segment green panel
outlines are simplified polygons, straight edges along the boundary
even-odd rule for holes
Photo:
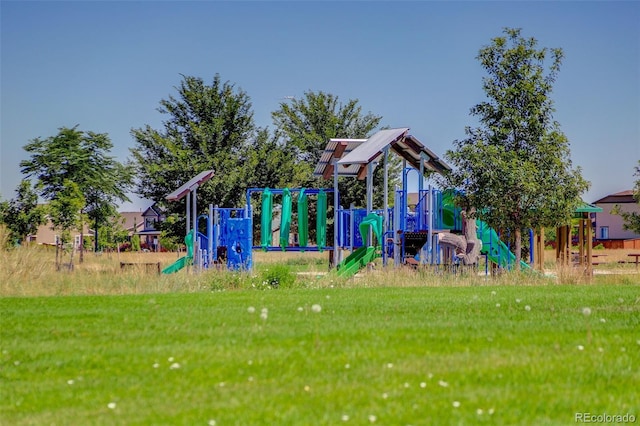
[[[262,194],[261,228],[261,245],[262,249],[266,251],[266,249],[271,243],[271,239],[272,235],[271,231],[273,195],[269,189],[270,188],[265,188]]]
[[[289,242],[289,238],[291,222],[292,210],[292,199],[290,190],[286,187],[283,191],[282,207],[281,214],[280,239],[280,245],[283,250],[288,246]]]
[[[297,205],[298,215],[298,225],[299,245],[302,247],[306,247],[308,243],[308,198],[306,194],[304,188],[299,193]]]
[[[327,203],[327,196],[324,190],[320,190],[318,194],[317,201],[316,223],[317,239],[317,243],[318,249],[322,252],[324,247],[326,247],[326,243]]]

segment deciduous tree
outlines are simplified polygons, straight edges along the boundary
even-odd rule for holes
[[[352,100],[342,103],[337,96],[320,91],[319,92],[307,91],[301,99],[294,98],[280,103],[279,109],[272,113],[273,122],[288,148],[295,154],[296,166],[293,185],[305,187],[317,187],[326,186],[327,182],[313,176],[313,171],[329,139],[334,138],[365,138],[370,136],[379,125],[382,118],[371,113],[364,114],[358,100]],[[354,179],[341,179],[339,186],[341,202],[345,207],[352,203],[358,206],[363,206],[366,200],[365,183]],[[395,160],[390,170],[389,188],[393,189],[398,180],[399,162]],[[383,178],[382,167],[377,167],[374,176],[374,184],[378,188],[382,187]],[[375,196],[376,205],[381,205],[383,191],[376,191]]]
[[[572,213],[581,201],[580,195],[588,188],[588,183],[582,178],[580,167],[572,168],[568,140],[553,117],[554,108],[551,93],[562,62],[563,53],[561,49],[539,48],[536,38],[522,38],[521,30],[506,28],[503,36],[495,37],[489,45],[482,48],[477,58],[488,75],[483,80],[483,87],[488,99],[471,108],[471,114],[479,119],[480,127],[466,129],[466,139],[454,141],[455,150],[448,151],[446,156],[455,170],[448,177],[448,183],[462,190],[461,204],[466,208],[475,207],[479,216],[495,229],[509,231],[514,235],[517,269],[521,255],[522,233],[527,229],[568,223]]]
[[[37,232],[38,226],[46,223],[45,208],[38,205],[38,197],[29,180],[22,180],[16,190],[16,197],[12,200],[3,202],[0,208],[0,222],[5,223],[10,233],[10,242],[12,243],[25,241],[26,237]]]
[[[628,230],[640,234],[640,214],[636,212],[626,212],[621,210],[620,206],[615,206],[614,211],[617,214],[621,215],[624,221],[623,229]],[[634,190],[634,198],[640,206],[640,160],[639,162],[639,166],[636,166],[634,176],[637,176],[638,178],[635,183]]]
[[[31,156],[30,160],[25,160],[20,163],[22,173],[28,177],[37,179],[36,189],[45,200],[53,201],[66,186],[66,180],[75,183],[81,193],[84,204],[81,209],[93,223],[96,233],[102,223],[115,214],[117,206],[120,202],[129,200],[126,194],[132,185],[132,167],[121,163],[109,154],[113,146],[108,134],[82,131],[76,126],[72,128],[61,127],[57,135],[43,139],[38,137],[23,147]],[[96,243],[98,238],[94,234]]]

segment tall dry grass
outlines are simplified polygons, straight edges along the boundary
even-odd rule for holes
[[[80,264],[76,253],[74,269],[57,271],[55,267],[55,250],[44,246],[30,245],[6,249],[7,235],[0,227],[0,292],[0,297],[75,295],[106,295],[181,292],[195,292],[254,288],[263,275],[267,274],[271,265],[282,265],[296,276],[296,286],[306,288],[331,287],[380,287],[522,285],[583,284],[595,282],[620,283],[640,282],[640,275],[632,264],[618,264],[618,260],[628,260],[628,250],[597,251],[607,255],[608,264],[594,268],[596,276],[591,277],[572,267],[556,268],[554,251],[545,252],[545,273],[508,273],[486,276],[482,265],[478,270],[452,271],[443,267],[399,268],[382,268],[380,260],[372,270],[361,272],[351,279],[341,279],[329,272],[329,253],[266,252],[254,251],[253,256],[255,269],[249,273],[239,273],[217,270],[212,270],[196,273],[187,269],[171,275],[157,275],[157,269],[140,265],[121,269],[120,262],[138,264],[160,262],[162,268],[172,263],[180,256],[176,253],[85,253],[84,262]]]

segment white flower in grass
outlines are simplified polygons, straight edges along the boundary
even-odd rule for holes
[[[298,312],[302,312],[303,310],[303,308],[302,307],[298,307],[297,310]]]
[[[427,377],[429,378],[427,379],[432,379],[433,378],[433,374],[432,373],[428,373]]]
[[[584,350],[584,346],[582,345],[578,345],[577,348],[579,351],[583,351]]]
[[[211,426],[216,426],[217,424],[216,420],[212,419],[210,421],[209,419],[208,425]]]
[[[439,386],[444,387],[448,387],[449,385],[446,381],[440,380],[438,382]]]
[[[502,305],[500,303],[496,303],[496,307],[498,308]]]
[[[311,308],[312,312],[318,313],[321,312],[322,309],[320,305],[318,304],[313,304]]]
[[[114,409],[116,408],[116,403],[114,402],[109,402],[107,405],[108,408],[113,410]]]
[[[496,295],[496,291],[491,291],[491,295],[494,296]]]
[[[598,350],[598,352],[602,352],[600,353],[604,352],[604,349],[601,347],[599,347]]]
[[[383,393],[382,396],[383,399],[387,399],[388,398],[388,394],[387,393]]]
[[[174,370],[174,369],[178,369],[182,366],[179,363],[175,362],[170,365],[169,369]]]
[[[527,311],[530,311],[531,309],[532,308],[528,305],[526,305],[524,309]]]
[[[404,384],[404,388],[409,388],[410,387],[409,383],[405,382]]]
[[[153,368],[157,368],[155,369],[159,368],[160,364],[158,363],[154,363],[153,366]]]
[[[490,408],[488,411],[489,416],[490,415],[493,415],[495,411],[494,408]]]
[[[421,382],[420,385],[421,388],[426,388],[426,384],[425,382]]]
[[[387,362],[386,367],[390,369],[393,368],[393,363],[388,363]]]
[[[591,314],[591,309],[588,307],[584,307],[582,310],[583,315],[586,316],[590,316]]]
[[[304,388],[305,392],[309,392],[310,391],[310,387],[307,385],[305,385]]]
[[[479,408],[476,411],[477,415],[482,415],[484,413],[483,409]]]
[[[264,320],[267,320],[268,316],[268,309],[266,308],[262,308],[261,311],[260,318]]]
[[[174,357],[169,357],[168,360],[168,362],[173,362],[174,361]]]
[[[349,416],[347,414],[343,414],[341,417],[341,419],[344,423],[345,422],[349,421]]]
[[[517,298],[516,299],[516,303],[520,303],[521,301],[521,299]]]
[[[346,364],[345,365],[345,369],[350,369],[350,364],[348,363]]]
[[[219,387],[224,387],[225,386],[225,382],[220,382],[219,385]]]
[[[247,308],[247,312],[251,314],[255,313],[255,307],[251,306],[250,306]]]
[[[68,379],[70,380],[67,380],[67,383],[68,385],[72,385],[76,382],[72,379]]]
[[[602,323],[606,323],[606,319],[604,318],[600,318],[600,322]]]
[[[326,295],[326,299],[330,299],[330,295]]]
[[[376,416],[371,414],[371,415],[368,416],[368,418],[369,422],[374,423],[377,421],[377,417]]]
[[[453,401],[452,406],[455,408],[459,408],[461,404],[459,401]]]

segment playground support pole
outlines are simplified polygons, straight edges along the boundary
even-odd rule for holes
[[[339,221],[338,208],[339,204],[338,181],[338,169],[337,158],[333,158],[332,162],[333,166],[333,178],[334,192],[333,196],[334,200],[333,204],[334,206],[334,239],[333,264],[336,268],[340,261],[340,254],[339,256],[340,249],[338,246]]]
[[[387,146],[384,150],[384,166],[383,183],[384,187],[383,196],[383,203],[384,207],[383,214],[383,223],[382,238],[383,240],[387,237],[384,237],[388,229],[388,163],[389,147]],[[382,247],[383,259],[383,266],[387,266],[387,260],[386,241],[381,241],[380,243]]]
[[[212,265],[213,255],[213,214],[214,216],[213,204],[209,204],[209,211],[207,231],[208,244],[207,249],[207,265],[210,266]]]
[[[190,225],[190,220],[191,216],[190,209],[191,197],[190,199],[191,193],[190,191],[186,196],[186,231],[185,235],[189,234],[190,230],[191,230]]]
[[[193,236],[194,236],[193,241],[193,251],[195,259],[193,263],[196,271],[200,260],[197,252],[198,248],[197,227],[197,190],[198,186],[196,184],[191,191],[192,203],[193,203],[192,214]]]
[[[424,187],[424,155],[421,151],[420,156],[419,172],[418,189],[418,204],[422,201],[421,196],[422,198]],[[419,254],[419,260],[420,264],[426,263],[426,254],[431,243],[430,236],[431,229],[431,225],[432,224],[428,223],[428,238],[426,244],[427,249],[425,251],[425,246],[421,247]],[[423,212],[419,212],[417,217],[421,217],[422,213]],[[427,204],[426,208],[429,209],[429,204],[427,199]],[[425,210],[422,207],[421,210]],[[429,214],[428,211],[427,209],[427,214]]]
[[[401,203],[401,195],[399,195],[399,190],[397,186],[396,186],[394,201],[394,217],[393,215],[394,223],[394,233],[393,237],[394,241],[394,266],[398,268],[401,264],[401,238],[400,234],[401,226],[401,210],[402,212]]]
[[[366,199],[367,205],[366,207],[367,215],[371,213],[373,209],[373,171],[375,166],[375,162],[371,162],[367,164],[366,190]],[[372,237],[373,234],[370,226],[367,238],[366,246],[370,246],[373,242]]]
[[[427,203],[427,208],[428,238],[428,251],[429,263],[434,264],[434,257],[435,245],[433,239],[433,228],[434,224],[433,217],[433,199],[432,194],[433,190],[430,184],[428,188]]]

